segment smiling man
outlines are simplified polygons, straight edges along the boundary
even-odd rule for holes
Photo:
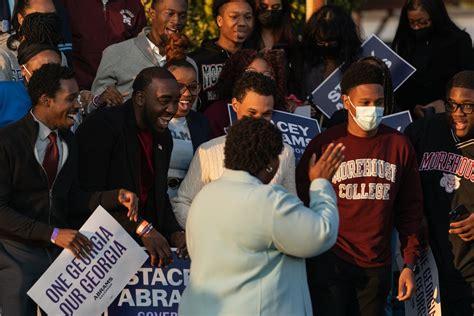
[[[142,70],[134,80],[132,98],[119,107],[101,109],[96,111],[81,124],[77,132],[79,147],[79,178],[81,186],[88,190],[109,190],[119,187],[124,187],[138,193],[141,220],[137,223],[130,222],[125,216],[117,219],[130,234],[140,240],[150,253],[152,265],[165,264],[169,261],[171,253],[167,238],[173,247],[184,250],[185,246],[185,239],[173,214],[167,192],[167,177],[173,145],[171,134],[167,125],[177,111],[180,98],[180,88],[174,76],[166,68],[150,67]]]
[[[407,128],[405,132],[412,142],[417,153],[424,194],[424,208],[430,232],[429,241],[438,266],[440,280],[443,315],[472,315],[474,308],[474,249],[473,245],[474,235],[474,71],[464,71],[455,75],[447,86],[445,107],[446,113],[437,114],[414,123]],[[457,209],[457,214],[448,214]]]
[[[230,57],[230,55],[241,49],[244,43],[252,33],[254,24],[254,14],[253,9],[255,6],[254,0],[215,0],[213,4],[213,14],[219,29],[219,38],[203,42],[200,48],[193,52],[190,56],[196,63],[198,67],[198,71],[199,81],[202,85],[200,96],[201,103],[199,108],[202,112],[209,104],[219,99],[215,87],[224,64]]]
[[[206,184],[219,178],[224,173],[224,148],[226,136],[222,136],[213,139],[199,146],[194,155],[185,178],[181,184],[176,197],[172,199],[175,215],[181,227],[185,228],[187,216],[192,202],[195,197]],[[277,90],[274,80],[262,74],[254,72],[245,72],[235,85],[233,93],[232,106],[239,120],[245,117],[263,118],[270,121],[272,117]],[[282,152],[279,157],[280,163],[278,170],[271,182],[273,184],[280,184],[286,188],[291,193],[296,194],[294,177],[295,161],[293,150],[289,145],[285,144]]]
[[[96,77],[92,85],[92,91],[95,96],[99,95],[110,86],[114,87],[125,100],[131,97],[132,93],[132,84],[135,78],[140,71],[145,68],[155,66],[162,66],[166,63],[165,48],[171,34],[181,33],[185,26],[187,18],[187,0],[153,0],[150,12],[151,16],[151,27],[145,27],[141,33],[136,37],[110,46],[105,49],[98,69]],[[186,59],[194,65],[194,60]]]
[[[86,218],[99,204],[110,211],[123,205],[131,212],[137,213],[137,198],[135,194],[119,188],[110,191],[87,193],[79,190],[77,178],[77,148],[72,133],[68,130],[74,124],[74,115],[79,109],[77,98],[79,90],[72,71],[57,64],[46,64],[34,72],[29,81],[28,91],[33,105],[32,110],[23,119],[0,130],[0,298],[0,310],[3,315],[36,315],[36,304],[25,294],[44,272],[63,248],[68,249],[76,255],[90,251],[91,245],[88,239],[72,228],[79,227],[82,223],[78,220]]]

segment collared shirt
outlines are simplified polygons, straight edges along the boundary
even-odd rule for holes
[[[39,125],[39,129],[38,134],[35,145],[34,152],[36,158],[39,164],[43,165],[43,162],[47,147],[50,142],[48,138],[49,134],[52,132],[56,133],[58,137],[56,139],[59,153],[59,157],[58,174],[64,164],[68,156],[68,148],[66,142],[62,141],[56,130],[53,131],[46,126],[46,125],[36,118],[32,111],[30,112],[33,118]]]
[[[163,67],[166,62],[166,56],[161,55],[159,49],[148,37],[148,36],[146,37],[152,51],[159,64],[159,66]]]

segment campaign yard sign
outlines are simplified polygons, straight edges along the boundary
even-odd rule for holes
[[[142,266],[115,300],[108,308],[108,316],[177,316],[179,304],[183,292],[189,281],[190,259],[181,259],[176,256],[175,248],[173,250],[173,263],[169,266],[165,268],[160,268],[152,267],[149,260]]]
[[[292,147],[295,155],[296,163],[300,160],[309,142],[317,135],[321,133],[320,127],[317,121],[314,119],[291,113],[274,110],[272,117],[272,123],[275,124],[282,133],[283,141]],[[231,124],[237,120],[237,115],[230,104],[228,106],[229,115]]]
[[[106,210],[99,206],[79,231],[90,239],[93,244],[93,251],[87,256],[74,257],[70,251],[64,250],[28,292],[29,296],[49,315],[98,315],[104,312],[131,278],[147,259],[147,254]]]
[[[412,118],[409,110],[401,112],[400,112],[389,115],[383,117],[381,124],[383,124],[394,129],[395,129],[400,132],[403,133],[406,127],[411,123],[412,123]]]
[[[416,292],[409,301],[405,302],[405,316],[422,316],[426,315],[435,316],[441,316],[441,296],[440,291],[438,269],[431,249],[429,247],[420,252],[415,273]],[[400,242],[398,238],[398,233],[396,233],[396,242],[394,259],[400,271],[402,269],[404,264],[400,249]]]
[[[359,57],[363,57],[374,56],[379,58],[384,61],[390,70],[394,89],[397,90],[416,70],[416,69],[396,53],[381,40],[376,35],[372,34],[361,46]],[[343,104],[341,98],[341,89],[340,84],[342,77],[341,67],[339,67],[311,93],[313,103],[318,107],[325,116],[331,117],[334,112],[343,108]]]

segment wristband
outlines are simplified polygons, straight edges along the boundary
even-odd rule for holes
[[[153,230],[153,226],[150,222],[150,225],[149,223],[147,227],[145,227],[145,229],[143,231],[142,235],[139,237],[142,237],[146,235]]]
[[[136,230],[137,235],[141,236],[142,235],[144,230],[149,224],[146,220],[143,220],[139,225]]]
[[[59,233],[59,229],[58,228],[54,228],[53,231],[52,236],[51,234],[50,240],[54,245],[55,243],[55,241]]]
[[[140,237],[144,236],[151,232],[154,228],[152,224],[151,223],[147,225],[143,231]]]
[[[103,105],[98,102],[100,97],[100,95],[96,95],[92,100],[92,104],[96,107],[98,108],[102,106]]]

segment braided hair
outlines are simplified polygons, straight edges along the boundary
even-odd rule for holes
[[[18,41],[26,41],[30,43],[37,43],[57,46],[61,39],[61,34],[57,31],[61,29],[61,21],[59,16],[55,13],[42,13],[36,12],[27,15],[24,19],[22,24],[18,28],[9,38],[7,42],[8,49],[15,50],[18,48]]]

